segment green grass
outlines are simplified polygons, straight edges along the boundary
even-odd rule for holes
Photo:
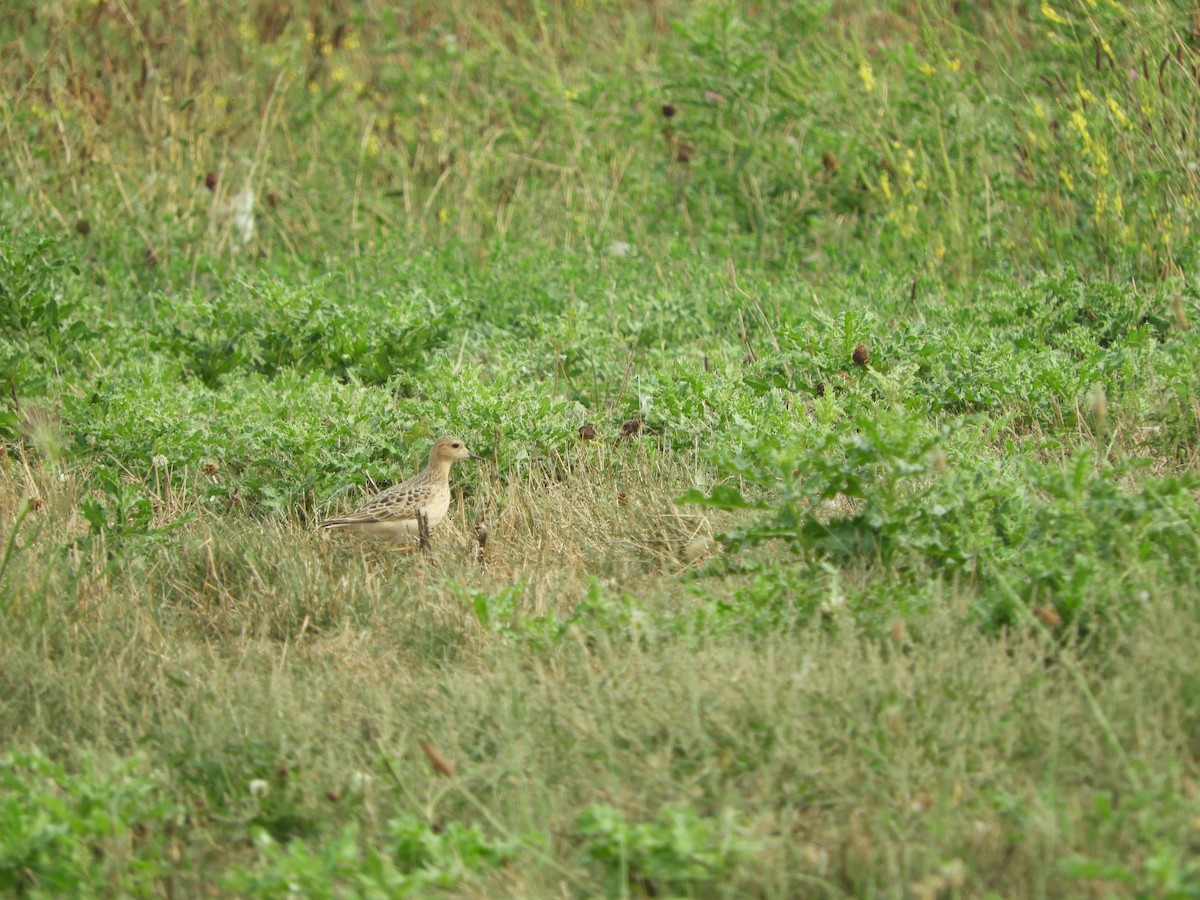
[[[661,3],[310,5],[274,0],[257,4],[18,4],[2,25],[0,250],[0,892],[15,896],[1200,897],[1200,685],[1197,559],[1200,549],[1200,293],[1193,273],[1197,198],[1193,9],[1182,3],[908,4]],[[422,554],[316,532],[316,521],[413,472],[441,434],[460,433],[486,461],[456,467],[451,514]]]

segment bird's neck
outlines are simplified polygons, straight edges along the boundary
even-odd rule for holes
[[[440,460],[430,460],[425,469],[426,474],[431,478],[444,479],[448,477],[452,464],[452,460],[438,459]]]

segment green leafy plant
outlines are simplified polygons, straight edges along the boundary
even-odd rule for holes
[[[162,829],[173,817],[173,807],[156,780],[140,773],[137,760],[104,772],[89,768],[79,774],[69,774],[66,769],[35,750],[10,753],[0,758],[0,891],[18,896],[41,897],[97,895],[151,896],[166,869],[163,853]]]
[[[753,854],[753,845],[738,835],[732,815],[726,815],[717,819],[701,816],[691,809],[672,806],[664,807],[655,820],[630,826],[619,809],[604,804],[590,807],[578,818],[577,831],[582,841],[585,860],[600,866],[609,896],[625,896],[629,885],[637,885],[652,893],[702,891],[718,884],[727,884],[736,866]]]
[[[316,847],[297,838],[282,845],[261,828],[252,833],[261,858],[256,870],[238,869],[225,878],[224,885],[246,897],[283,898],[299,895],[316,898],[334,898],[351,894],[371,896],[400,896],[432,890],[453,888],[471,873],[499,867],[512,857],[515,847],[487,840],[476,830],[453,822],[444,829],[436,829],[427,822],[409,818],[390,819],[384,835],[377,841],[368,840],[355,825],[346,825],[335,836]]]
[[[401,370],[419,371],[429,351],[443,343],[458,311],[455,303],[435,302],[416,291],[404,298],[372,298],[367,302],[346,306],[335,293],[334,279],[327,278],[299,288],[273,279],[241,282],[212,299],[194,295],[185,298],[161,298],[160,302],[174,309],[159,338],[162,347],[181,358],[186,370],[213,388],[233,372],[250,372],[272,376],[281,370],[314,371],[371,384],[383,384]]]

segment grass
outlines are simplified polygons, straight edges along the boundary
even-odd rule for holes
[[[1200,301],[1194,277],[1194,41],[1185,4],[1088,2],[1029,5],[636,3],[335,5],[319,10],[274,0],[244,10],[229,4],[17,6],[7,21],[0,128],[12,151],[0,164],[0,694],[0,892],[18,896],[633,896],[1193,897],[1200,893],[1197,601]],[[485,461],[455,468],[452,511],[425,554],[316,533],[315,521],[414,471],[440,434],[461,433]]]

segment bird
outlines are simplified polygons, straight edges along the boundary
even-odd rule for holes
[[[422,538],[421,515],[425,520],[426,535],[446,516],[450,503],[449,473],[454,462],[469,458],[479,460],[484,459],[469,450],[463,440],[457,437],[447,436],[437,440],[432,447],[426,467],[408,480],[381,491],[356,510],[346,515],[322,520],[320,528],[339,529],[399,542],[412,542]]]

